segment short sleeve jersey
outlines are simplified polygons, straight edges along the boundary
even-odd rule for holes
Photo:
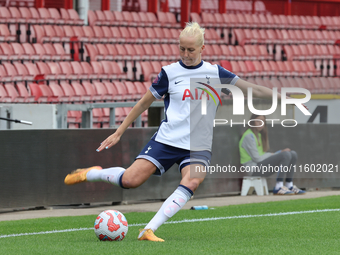
[[[186,66],[180,61],[163,67],[149,89],[156,99],[161,99],[164,95],[165,117],[152,139],[167,145],[192,151],[198,151],[207,150],[211,152],[213,132],[213,123],[220,98],[213,94],[214,90],[220,97],[221,93],[221,88],[214,88],[214,84],[226,84],[235,85],[239,77],[218,65],[213,65],[207,62],[203,61],[196,66]],[[202,94],[206,92],[206,106],[206,115],[202,115]],[[210,91],[210,97],[207,91]],[[214,100],[211,95],[215,96]]]

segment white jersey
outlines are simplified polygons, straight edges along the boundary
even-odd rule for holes
[[[220,100],[221,88],[214,88],[214,84],[226,84],[235,85],[239,77],[218,65],[213,65],[207,62],[202,61],[196,66],[186,66],[180,61],[163,67],[162,70],[151,86],[150,89],[155,98],[160,99],[164,96],[165,114],[165,118],[161,123],[158,130],[152,139],[158,142],[175,147],[193,151],[211,150],[213,133],[213,123],[218,105]],[[206,115],[202,115],[202,94],[207,94],[207,104]]]

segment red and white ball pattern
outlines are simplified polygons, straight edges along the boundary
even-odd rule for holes
[[[126,235],[128,231],[128,223],[125,217],[121,212],[114,210],[106,210],[101,213],[98,216],[95,221],[94,226],[94,230],[97,237],[102,241],[119,241],[123,240]]]

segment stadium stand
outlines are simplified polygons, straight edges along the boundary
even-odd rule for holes
[[[88,10],[88,27],[84,23],[75,10],[59,8],[9,7],[0,7],[0,101],[15,103],[65,103],[134,101],[140,99],[163,66],[179,59],[178,37],[180,30],[180,25],[175,14],[180,8],[179,1],[170,1],[169,6],[170,12],[160,12],[156,13],[142,12]],[[227,69],[251,81],[270,87],[298,86],[308,88],[312,93],[325,94],[339,93],[340,57],[340,17],[293,16],[276,15],[267,13],[261,0],[255,2],[255,13],[252,13],[252,1],[227,1],[227,12],[220,15],[212,1],[202,1],[202,14],[190,13],[190,20],[199,22],[206,27],[206,47],[203,53],[204,59],[220,64]],[[108,127],[108,116],[107,109],[94,111],[95,127]],[[68,115],[69,127],[80,127],[79,112],[73,112]],[[126,114],[126,110],[117,110],[117,124]],[[147,126],[145,114],[141,117]],[[21,35],[17,36],[19,30]]]

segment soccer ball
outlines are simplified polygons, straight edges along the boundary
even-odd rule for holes
[[[101,212],[96,219],[94,225],[94,230],[97,237],[102,241],[119,241],[123,240],[126,235],[128,231],[128,223],[124,215],[120,212],[116,210],[104,210],[106,211]]]

